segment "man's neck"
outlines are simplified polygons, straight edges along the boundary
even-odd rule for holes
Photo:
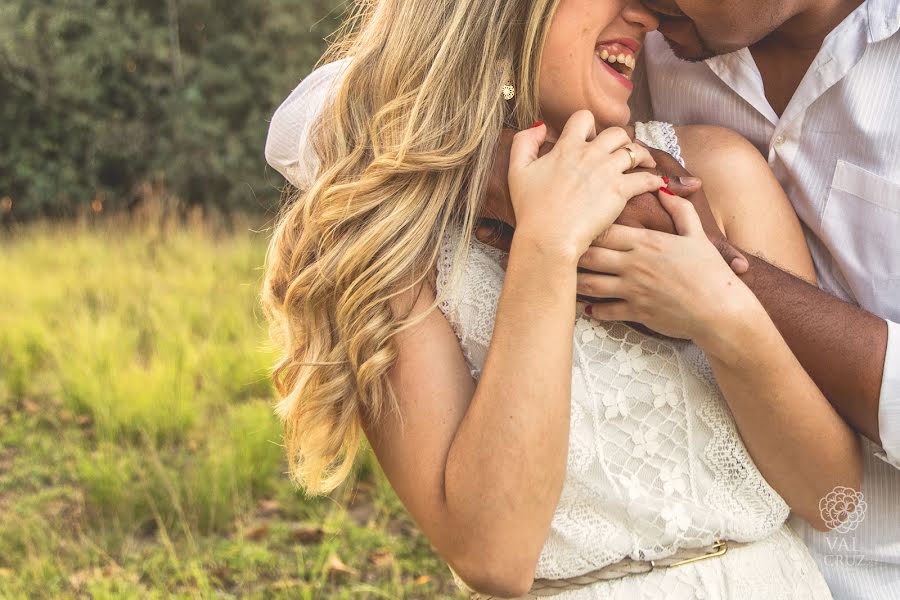
[[[818,51],[828,34],[832,31],[849,15],[865,1],[863,0],[812,0],[806,3],[806,7],[784,23],[781,27],[762,40],[770,44],[780,46],[785,49],[795,50]]]
[[[749,48],[762,75],[766,96],[776,114],[782,115],[818,53],[826,37],[851,13],[865,0],[809,0],[805,7],[783,24],[780,28]]]

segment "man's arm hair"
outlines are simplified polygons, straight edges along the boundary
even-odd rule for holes
[[[862,309],[843,301],[745,251],[751,268],[740,276],[761,302],[795,355],[834,407],[851,426],[877,444],[881,445],[878,417],[880,392],[887,346],[887,323],[882,319]]]
[[[651,151],[658,164],[658,172],[671,176],[670,189],[691,201],[697,210],[709,238],[726,260],[760,300],[795,355],[825,396],[851,427],[880,445],[879,422],[880,391],[887,346],[887,323],[880,318],[839,299],[750,253],[741,251],[730,244],[718,228],[702,189],[693,184],[682,183],[691,174],[664,152]],[[675,233],[670,216],[652,195],[632,199],[617,223]],[[508,251],[512,236],[511,229],[486,223],[475,233],[482,241]],[[749,268],[734,269],[736,257],[745,258]]]
[[[758,255],[738,249],[718,230],[702,188],[693,194],[685,194],[701,215],[707,235],[729,264],[733,264],[734,256],[743,254],[749,269],[733,269],[755,294],[763,305],[794,354],[821,391],[852,428],[880,445],[879,422],[880,395],[887,345],[887,323],[880,318],[821,290],[816,286],[768,262]],[[666,154],[653,154],[660,168],[674,175],[691,175]],[[630,217],[642,223],[652,222],[649,215],[661,209],[651,203]],[[735,172],[732,167],[724,172]]]

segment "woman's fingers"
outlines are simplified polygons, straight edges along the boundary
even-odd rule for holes
[[[623,284],[622,278],[615,275],[596,273],[591,273],[583,272],[577,274],[577,293],[596,298],[618,298],[622,290]]]
[[[621,186],[620,192],[625,197],[626,201],[634,197],[647,192],[654,192],[659,191],[661,187],[665,185],[664,180],[656,174],[647,172],[635,172],[622,175]],[[618,154],[625,154],[623,152]]]
[[[675,224],[678,235],[706,237],[701,220],[694,206],[688,201],[671,193],[667,193],[667,188],[664,188],[659,191],[659,199],[663,206],[671,216]]]
[[[605,233],[592,242],[592,246],[601,247],[621,252],[628,252],[635,249],[642,233],[648,230],[642,229],[634,228],[618,224],[614,224],[609,227]]]
[[[633,321],[634,319],[629,303],[623,300],[594,304],[590,304],[585,307],[585,313],[597,320],[602,321]]]
[[[563,129],[555,146],[569,146],[593,140],[596,136],[596,122],[593,113],[587,110],[580,110],[572,114]]]
[[[545,124],[540,125],[519,132],[514,135],[510,154],[510,159],[509,163],[511,173],[526,167],[537,159],[539,150],[545,139],[547,134],[547,128]]]
[[[611,154],[618,149],[624,146],[633,143],[631,139],[623,128],[619,127],[610,127],[599,133],[596,138],[591,144],[602,150],[607,154]]]
[[[646,168],[650,169],[655,168],[656,163],[647,149],[639,144],[629,143],[612,152],[612,158],[615,170],[624,173],[636,168]],[[634,161],[632,161],[632,152],[634,156]],[[627,150],[630,149],[631,153]]]
[[[606,273],[616,275],[623,273],[626,259],[623,252],[618,251],[602,247],[590,246],[579,259],[578,266],[599,273]]]

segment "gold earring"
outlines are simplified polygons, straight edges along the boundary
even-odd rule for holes
[[[515,88],[512,83],[511,80],[507,80],[502,87],[502,97],[508,101],[514,98],[516,92]]]

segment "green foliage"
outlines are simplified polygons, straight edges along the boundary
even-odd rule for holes
[[[252,233],[247,222],[228,235],[197,221],[190,227],[148,225],[142,228],[105,220],[95,223],[14,226],[9,235],[0,236],[0,470],[0,598],[453,598],[457,596],[449,571],[412,522],[365,446],[354,478],[329,497],[307,498],[289,482],[268,370],[274,362],[258,302],[266,234]]]
[[[24,219],[40,215],[65,216],[84,211],[95,197],[112,210],[139,199],[140,183],[155,182],[186,202],[227,210],[258,210],[272,206],[283,183],[278,174],[265,167],[263,152],[269,117],[294,86],[308,73],[324,48],[323,38],[335,29],[346,2],[337,0],[92,0],[6,0],[0,4],[0,124],[3,145],[0,154],[0,196],[13,199],[12,219]]]

